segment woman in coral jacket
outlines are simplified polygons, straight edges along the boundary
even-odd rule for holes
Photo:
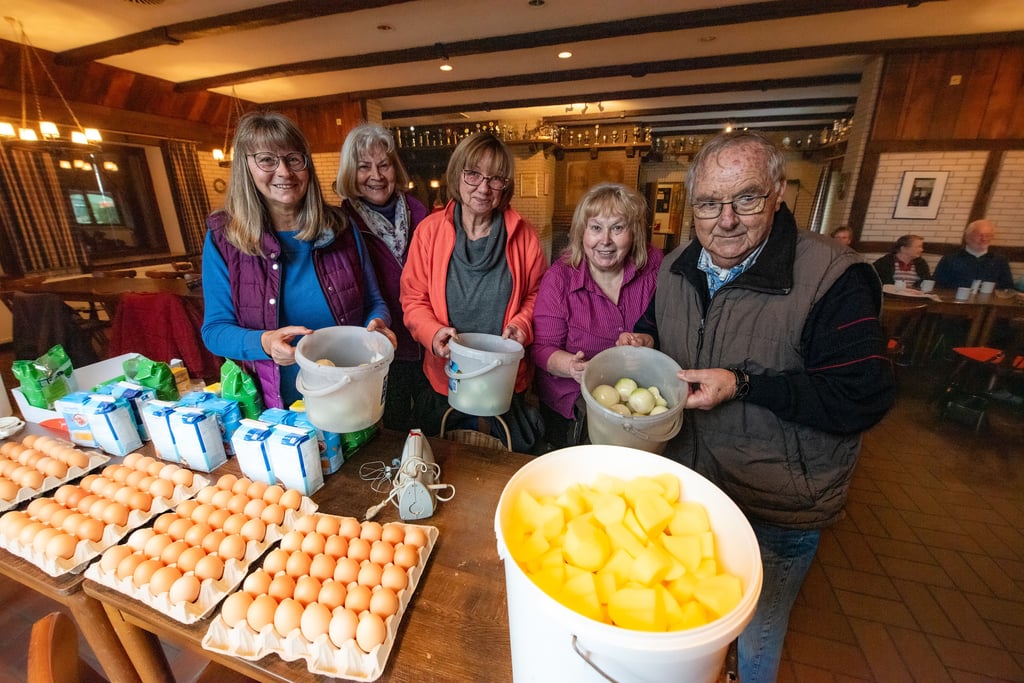
[[[424,410],[417,416],[426,434],[437,434],[447,405],[448,382],[445,371],[450,341],[461,332],[488,333],[515,340],[527,348],[533,341],[533,309],[546,262],[534,227],[509,205],[514,192],[514,159],[508,148],[494,135],[484,132],[466,138],[455,148],[446,172],[449,201],[444,210],[429,215],[415,230],[401,281],[401,298],[405,324],[415,339],[426,349],[423,368],[432,388],[419,404]],[[523,394],[532,381],[532,365],[526,353],[518,368],[512,407],[505,417],[512,432],[512,449],[523,452],[533,452],[540,439],[539,416],[523,403]],[[450,417],[447,425],[462,426]]]

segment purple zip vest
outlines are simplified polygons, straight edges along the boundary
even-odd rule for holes
[[[281,289],[281,271],[277,261],[280,254],[280,245],[273,231],[264,230],[261,240],[262,256],[245,255],[229,243],[225,235],[228,218],[225,212],[219,211],[210,215],[206,222],[216,246],[228,267],[231,295],[239,325],[248,329],[271,330],[280,328],[278,302]],[[364,315],[364,280],[354,231],[345,228],[339,235],[329,233],[319,238],[313,247],[313,263],[322,289],[336,324],[362,326]],[[280,371],[272,360],[242,362],[247,372],[254,373],[260,384],[266,407],[284,407],[280,391]],[[343,217],[337,224],[348,227]],[[337,212],[335,208],[329,206],[328,211]]]

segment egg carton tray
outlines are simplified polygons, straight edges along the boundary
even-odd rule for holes
[[[84,467],[69,467],[66,476],[62,478],[49,476],[45,477],[41,486],[37,489],[22,487],[13,500],[0,500],[0,514],[17,506],[24,501],[34,498],[55,489],[64,484],[77,479],[102,466],[110,460],[110,456],[94,451],[83,451],[89,456],[89,463]]]
[[[283,530],[277,525],[270,525],[262,542],[251,540],[246,543],[245,555],[241,560],[231,559],[224,562],[224,571],[220,580],[204,579],[200,581],[200,593],[195,602],[172,604],[167,593],[154,596],[147,585],[136,586],[130,576],[119,580],[113,572],[104,571],[98,562],[89,566],[85,573],[86,577],[143,603],[173,619],[184,624],[191,624],[208,616],[218,603],[237,588],[243,581],[252,563],[281,538]]]
[[[392,651],[401,620],[421,578],[438,536],[438,528],[431,526],[402,524],[406,527],[417,526],[427,534],[427,543],[420,551],[420,561],[409,569],[409,585],[399,593],[399,610],[385,621],[386,635],[384,641],[369,653],[363,652],[352,638],[337,648],[325,633],[311,643],[296,630],[283,639],[275,630],[271,623],[258,632],[244,623],[230,628],[218,612],[201,643],[205,649],[254,661],[272,653],[287,661],[304,660],[310,673],[336,678],[372,682],[382,675]]]
[[[192,486],[175,485],[171,500],[155,496],[149,512],[134,510],[128,514],[128,523],[124,526],[109,524],[105,525],[102,538],[97,542],[81,540],[77,543],[74,555],[68,559],[48,557],[38,552],[30,545],[23,545],[17,540],[0,535],[0,546],[12,553],[30,562],[51,576],[56,577],[69,573],[78,573],[84,570],[89,563],[107,548],[116,544],[131,531],[144,525],[154,517],[171,509],[182,501],[192,497],[201,488],[209,483],[205,478],[195,474]]]

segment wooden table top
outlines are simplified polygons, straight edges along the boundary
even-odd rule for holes
[[[439,535],[424,574],[405,613],[381,681],[414,681],[437,680],[441,671],[445,680],[511,680],[511,662],[503,565],[498,556],[493,521],[498,499],[508,479],[532,458],[526,455],[492,450],[430,438],[433,455],[441,470],[440,482],[455,486],[454,499],[438,503],[433,517],[415,523],[438,527]],[[309,673],[303,660],[287,662],[272,654],[254,663],[200,649],[202,640],[214,615],[191,625],[182,625],[143,604],[93,581],[85,580],[84,591],[121,612],[126,619],[172,643],[201,651],[204,655],[256,679],[266,681],[322,681],[331,679]],[[338,473],[327,476],[324,487],[312,496],[322,513],[363,517],[367,508],[383,500],[359,474],[360,464],[400,459],[406,435],[384,430],[346,462]],[[396,507],[389,505],[375,518],[380,522],[401,521]],[[211,474],[215,477],[227,472],[239,473],[234,457]]]

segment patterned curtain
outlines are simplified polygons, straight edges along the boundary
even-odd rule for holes
[[[196,145],[192,143],[171,141],[163,141],[161,145],[174,202],[187,254],[191,256],[201,254],[205,237],[205,220],[210,212],[210,206],[199,164]]]
[[[22,275],[44,272],[55,274],[66,272],[79,272],[85,257],[82,247],[72,234],[73,218],[57,177],[55,159],[49,153],[0,148],[0,247],[5,253],[5,268]]]

